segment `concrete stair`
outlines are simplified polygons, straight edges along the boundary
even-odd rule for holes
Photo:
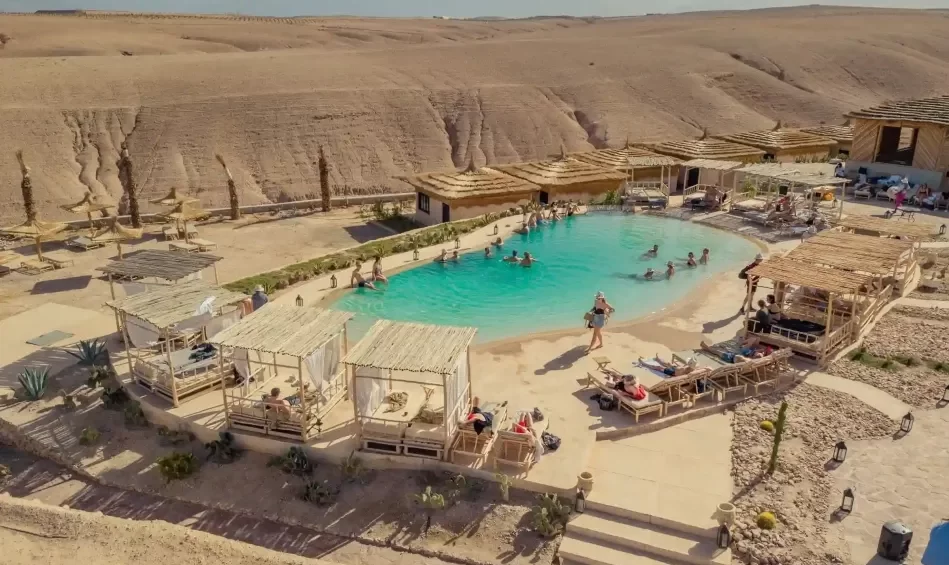
[[[731,561],[730,550],[717,548],[715,540],[704,532],[702,536],[686,528],[676,529],[597,510],[589,510],[569,523],[558,553],[568,563],[580,565],[644,565],[656,563],[671,565],[729,565]]]

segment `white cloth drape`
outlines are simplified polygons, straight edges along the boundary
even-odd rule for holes
[[[220,316],[214,317],[206,326],[206,334],[208,338],[215,336],[216,334],[240,321],[242,312],[238,309]]]
[[[136,348],[148,348],[153,346],[158,342],[160,334],[159,329],[151,323],[141,319],[130,316],[126,318],[126,329],[132,345]]]
[[[468,373],[467,354],[461,359],[454,373],[446,378],[446,396],[450,405],[445,407],[446,417],[452,416],[446,412],[453,410],[466,393],[469,377]],[[466,402],[461,402],[461,410],[465,409]]]
[[[246,349],[240,348],[234,348],[233,352],[231,356],[231,360],[235,368],[238,372],[246,381],[250,375],[250,368],[248,352]]]
[[[212,313],[204,313],[192,317],[176,324],[170,329],[183,334],[187,334],[200,331],[203,328],[212,320]]]
[[[357,413],[362,416],[371,416],[381,404],[388,393],[389,384],[385,370],[368,367],[357,367],[354,373],[354,381]]]
[[[203,314],[213,314],[213,304],[216,298],[215,296],[210,296],[205,298],[195,311],[193,315],[197,316]]]
[[[327,385],[327,376],[324,371],[324,347],[320,347],[303,360],[310,380],[314,386],[316,391],[323,393]]]
[[[123,283],[119,283],[124,292],[126,297],[135,295],[140,294],[149,290],[149,285],[143,283],[131,282],[125,282]]]

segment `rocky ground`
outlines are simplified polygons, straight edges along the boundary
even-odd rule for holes
[[[873,358],[867,361],[854,360],[850,357],[842,359],[832,364],[828,372],[841,377],[862,382],[880,389],[910,405],[922,408],[932,408],[941,397],[949,380],[949,370],[933,368],[935,364],[949,362],[949,351],[946,346],[949,329],[949,310],[899,306],[893,309],[884,316],[865,339],[864,347]],[[879,365],[879,360],[898,359],[884,367]]]
[[[920,284],[909,296],[913,298],[932,300],[949,300],[949,278],[947,278],[947,270],[949,270],[949,249],[926,249],[921,255],[922,276]]]
[[[779,393],[742,403],[735,409],[732,463],[735,486],[736,526],[733,530],[735,558],[742,562],[754,565],[825,565],[845,562],[846,552],[843,545],[829,533],[828,525],[833,510],[829,503],[833,482],[832,467],[828,465],[834,445],[841,439],[852,440],[882,437],[892,434],[898,425],[884,415],[846,394],[803,384],[788,392]],[[760,427],[764,420],[776,420],[782,399],[788,402],[787,418],[776,471],[772,476],[766,473],[774,435]],[[771,531],[760,529],[755,523],[758,514],[765,511],[774,512],[778,525]]]

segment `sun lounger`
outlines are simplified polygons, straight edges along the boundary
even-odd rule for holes
[[[777,379],[777,372],[772,370],[775,361],[770,356],[751,360],[747,364],[739,374],[739,380],[753,387],[756,395],[759,393],[759,388],[763,386],[768,386],[775,387]]]
[[[403,454],[403,443],[406,432],[410,424],[409,420],[417,413],[421,406],[422,398],[420,394],[409,393],[407,404],[397,412],[385,412],[389,406],[388,402],[382,402],[373,413],[372,416],[359,419],[360,436],[361,448],[366,451],[399,455]],[[389,396],[399,391],[390,391]]]
[[[507,418],[507,405],[489,402],[482,405],[480,410],[493,414],[492,427],[482,431],[481,435],[476,433],[471,422],[466,422],[459,424],[459,429],[450,450],[449,457],[452,463],[456,463],[456,456],[461,456],[473,459],[475,464],[483,462],[491,451],[497,437],[497,430],[503,429],[508,425]],[[466,414],[470,411],[470,407]]]
[[[743,363],[722,366],[713,369],[706,379],[706,382],[713,388],[717,390],[719,401],[724,400],[728,393],[740,391],[742,395],[747,394],[747,384],[743,382],[739,376],[743,368]]]
[[[189,243],[180,241],[173,241],[169,243],[169,251],[177,251],[187,253],[195,253],[200,251],[200,246]]]
[[[33,259],[24,259],[21,263],[19,269],[22,272],[29,275],[37,275],[44,272],[53,270],[55,268],[52,264]]]
[[[663,413],[669,414],[669,409],[675,406],[680,406],[684,409],[693,403],[692,397],[683,387],[707,376],[712,372],[707,368],[700,368],[694,370],[688,374],[676,377],[670,377],[646,389],[663,401]]]
[[[173,226],[167,225],[162,227],[162,232],[163,236],[166,241],[177,240],[179,239],[179,233],[177,228]]]
[[[192,244],[198,246],[200,251],[203,252],[210,251],[216,248],[217,244],[214,242],[209,240],[197,238],[193,238],[188,241]]]
[[[538,460],[538,449],[543,449],[540,442],[541,435],[546,431],[549,425],[549,413],[543,420],[533,423],[533,432],[521,433],[515,432],[510,428],[515,422],[511,419],[506,429],[499,429],[495,446],[493,466],[496,470],[499,465],[505,465],[512,466],[525,472]]]
[[[98,248],[103,247],[103,243],[93,241],[93,240],[85,236],[78,236],[73,238],[65,240],[65,245],[80,251],[85,251]]]
[[[57,269],[68,267],[74,265],[74,260],[70,258],[57,253],[48,253],[43,256],[42,261],[48,263]]]
[[[621,410],[625,410],[634,416],[637,423],[641,415],[658,412],[657,417],[662,417],[663,411],[663,401],[658,397],[647,390],[647,395],[645,399],[641,400],[634,400],[628,395],[621,391],[617,390],[603,378],[588,372],[588,386],[595,386],[603,392],[607,392],[615,395],[619,400],[619,405]]]

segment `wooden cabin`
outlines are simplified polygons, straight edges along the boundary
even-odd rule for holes
[[[926,184],[934,191],[949,192],[949,94],[932,98],[898,101],[849,113],[848,117],[854,120],[853,144],[847,166],[847,175],[857,179],[859,174],[865,174],[869,178],[898,175],[909,179],[912,184]]]
[[[801,128],[802,132],[808,133],[832,140],[836,143],[836,151],[831,150],[831,157],[845,157],[849,156],[853,140],[854,127],[851,125],[826,125],[820,126]]]
[[[669,141],[644,146],[657,153],[674,157],[687,161],[703,160],[712,161],[730,161],[744,163],[753,163],[760,162],[764,156],[765,151],[745,145],[717,139],[700,139]],[[680,190],[700,184],[713,185],[719,181],[719,171],[710,169],[703,171],[703,167],[692,167],[688,169],[681,167],[677,184]]]
[[[610,192],[619,190],[621,184],[627,179],[627,175],[619,171],[601,167],[570,157],[562,149],[560,157],[548,160],[497,166],[496,170],[540,187],[538,200],[541,204],[561,200],[572,200],[586,202]]]
[[[836,145],[834,140],[806,132],[786,129],[755,131],[716,136],[717,138],[727,141],[753,147],[764,151],[764,160],[790,163],[805,161],[810,161],[829,158]]]
[[[414,219],[420,223],[427,225],[476,217],[484,214],[498,212],[533,201],[537,201],[541,188],[532,183],[485,166],[478,169],[473,162],[465,170],[421,174],[401,178],[416,190],[416,210]]]

